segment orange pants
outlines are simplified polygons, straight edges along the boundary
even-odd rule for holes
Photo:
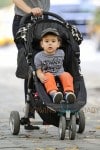
[[[74,92],[73,81],[73,77],[67,72],[63,72],[62,74],[58,76],[60,80],[63,87],[64,92],[65,92],[69,91]],[[55,78],[53,74],[48,72],[49,73],[45,73],[45,75],[47,78],[48,79],[47,82],[44,83],[44,85],[48,94],[50,92],[54,90],[55,90],[59,91],[58,90],[56,83]]]

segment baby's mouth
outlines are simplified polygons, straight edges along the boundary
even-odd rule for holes
[[[52,47],[49,47],[49,49],[52,49]]]

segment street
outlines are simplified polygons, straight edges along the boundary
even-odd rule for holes
[[[1,104],[0,111],[0,150],[55,150],[100,150],[100,52],[96,51],[94,42],[91,40],[85,40],[80,47],[81,49],[81,67],[85,82],[88,96],[87,99],[87,103],[83,109],[85,114],[86,119],[86,123],[85,130],[82,134],[76,134],[76,136],[75,140],[69,140],[68,137],[68,133],[66,133],[66,136],[64,140],[59,140],[58,137],[58,130],[56,127],[49,125],[46,126],[40,125],[40,130],[28,131],[25,130],[23,126],[21,126],[20,133],[16,136],[11,134],[10,130],[9,121],[10,112],[14,110],[18,111],[19,112],[21,117],[23,117],[25,104],[24,103],[24,85],[23,87],[24,80],[16,78],[15,74],[16,68],[17,50],[15,46],[15,45],[0,48],[0,106]],[[36,116],[36,120],[41,120],[37,114]]]

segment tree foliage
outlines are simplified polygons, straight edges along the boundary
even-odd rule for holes
[[[12,0],[0,0],[0,8],[6,7],[10,5],[11,3],[12,5]]]
[[[94,24],[99,25],[100,25],[100,7],[98,7],[95,12],[94,17]]]

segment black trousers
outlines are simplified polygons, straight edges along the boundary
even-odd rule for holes
[[[22,16],[16,15],[15,14],[13,21],[12,27],[12,31],[14,39],[16,38],[16,34],[19,29],[20,22],[22,18]],[[24,81],[24,90],[25,96],[25,100],[26,102],[27,89],[27,85],[28,81],[26,78]],[[23,46],[24,45],[20,42],[17,42],[15,41],[16,46],[18,50],[19,51]]]

